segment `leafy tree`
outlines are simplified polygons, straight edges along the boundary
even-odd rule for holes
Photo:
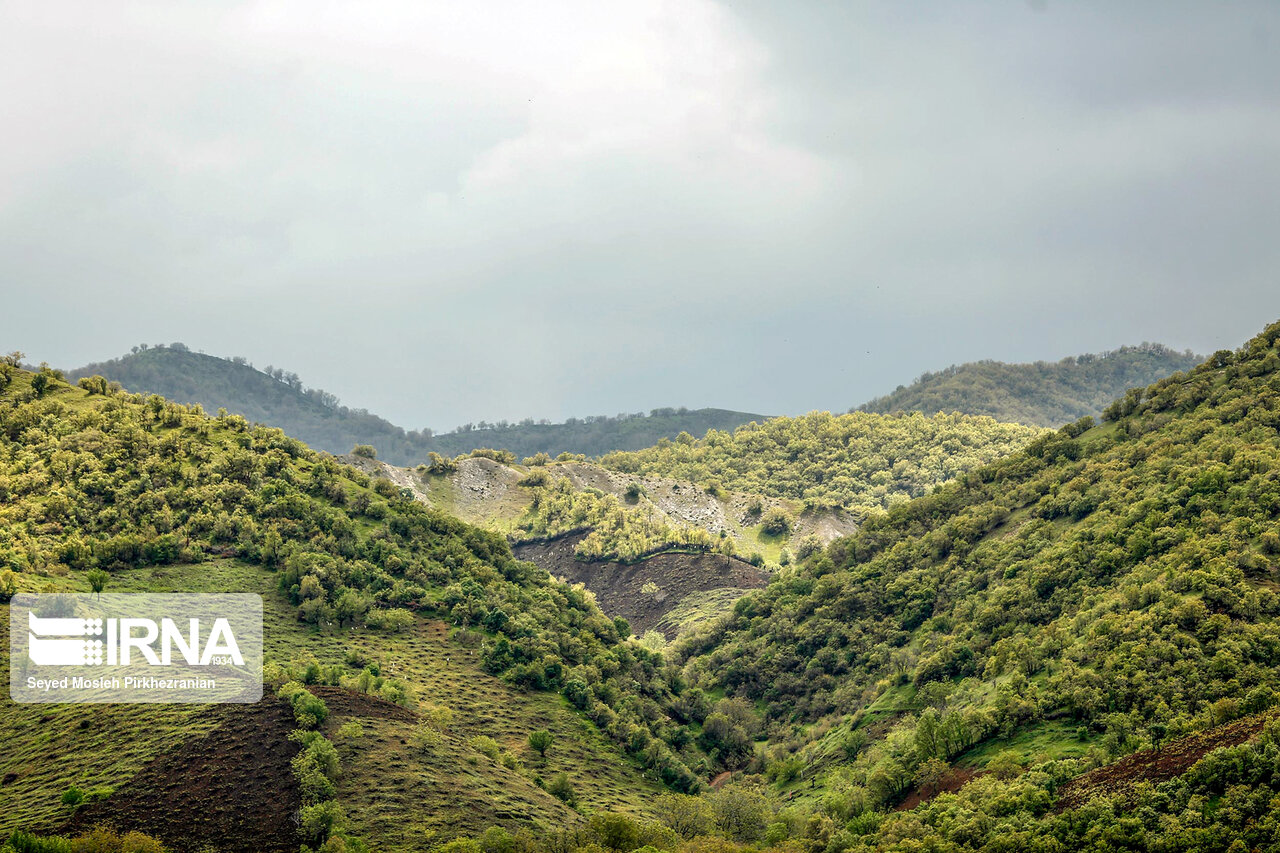
[[[106,587],[110,578],[108,573],[100,569],[95,568],[89,571],[86,576],[92,591],[96,595],[100,595]]]
[[[528,745],[539,754],[540,757],[544,759],[547,751],[553,743],[554,737],[548,730],[537,730],[529,734],[528,739]]]

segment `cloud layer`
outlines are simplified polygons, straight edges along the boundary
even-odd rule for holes
[[[1280,132],[1276,6],[970,5],[907,16],[897,4],[609,3],[277,3],[0,4],[0,105],[8,132],[0,139],[0,336],[5,344],[66,367],[111,356],[140,341],[171,341],[280,366],[407,426],[451,427],[460,421],[714,405],[778,413],[852,406],[926,370],[973,358],[1038,359],[1152,339],[1203,350],[1234,345],[1280,313],[1275,233],[1280,222]]]

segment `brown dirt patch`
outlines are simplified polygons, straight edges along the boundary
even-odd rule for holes
[[[237,853],[297,851],[300,842],[295,821],[301,802],[289,764],[299,747],[287,739],[295,724],[290,706],[273,696],[251,705],[218,705],[209,710],[223,719],[210,732],[181,743],[153,761],[105,800],[80,807],[62,832],[81,833],[101,823],[123,831],[138,830],[157,837],[178,853],[208,849]]]
[[[368,719],[385,719],[412,722],[418,718],[412,710],[377,697],[349,690],[337,686],[309,685],[307,689],[322,699],[330,711],[330,717],[354,717]]]
[[[519,544],[511,548],[517,558],[535,563],[557,577],[562,577],[573,583],[582,583],[596,595],[599,605],[608,615],[626,618],[635,633],[640,634],[656,626],[670,610],[691,593],[732,587],[746,589],[764,588],[768,581],[768,574],[744,561],[722,555],[671,553],[658,554],[633,564],[613,562],[583,562],[574,558],[574,549],[585,535],[579,534],[547,542]],[[642,587],[651,582],[657,585],[658,593],[644,593]],[[668,628],[668,640],[675,632]]]
[[[1157,749],[1138,752],[1073,779],[1059,790],[1058,811],[1081,806],[1094,796],[1129,795],[1138,782],[1147,781],[1155,783],[1169,780],[1184,773],[1209,752],[1219,748],[1244,743],[1259,733],[1267,723],[1276,718],[1276,712],[1267,712],[1181,738]]]
[[[928,802],[940,794],[957,792],[965,784],[980,774],[973,769],[952,767],[943,777],[937,785],[926,791],[918,787],[914,788],[903,801],[895,807],[895,811],[906,811]]]

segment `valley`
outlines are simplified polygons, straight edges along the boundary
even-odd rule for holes
[[[160,838],[171,850],[293,849],[297,840],[328,850],[383,849],[491,853],[485,843],[541,853],[585,849],[621,831],[660,850],[686,851],[683,831],[762,849],[792,842],[842,851],[906,849],[894,839],[972,839],[975,849],[1012,832],[1033,845],[1075,845],[1115,816],[1154,808],[1164,822],[1146,833],[1265,837],[1259,799],[1241,800],[1240,779],[1270,790],[1259,771],[1273,756],[1280,534],[1276,531],[1280,323],[1240,348],[1119,398],[1102,413],[1051,432],[955,415],[814,415],[677,438],[592,461],[572,454],[523,458],[493,448],[398,468],[368,449],[334,459],[274,430],[86,379],[73,389],[48,367],[31,374],[6,361],[0,398],[0,559],[3,590],[85,590],[100,567],[111,591],[259,591],[267,607],[268,695],[255,707],[23,706],[0,701],[0,737],[9,746],[0,787],[0,832],[83,835],[102,823]],[[1232,798],[1232,808],[1193,830],[1168,804],[1202,795]],[[193,767],[219,767],[216,785],[191,785]],[[329,762],[326,781],[305,775],[303,759]]]

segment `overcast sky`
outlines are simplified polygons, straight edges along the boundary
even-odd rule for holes
[[[670,405],[717,406],[774,414],[849,408],[929,370],[972,359],[1044,360],[1149,340],[1204,352],[1237,345],[1280,315],[1280,4],[990,2],[959,4],[549,0],[534,2],[0,2],[0,346],[67,368],[119,355],[138,342],[185,341],[191,348],[273,364],[407,427],[447,429],[463,421],[629,412]]]

